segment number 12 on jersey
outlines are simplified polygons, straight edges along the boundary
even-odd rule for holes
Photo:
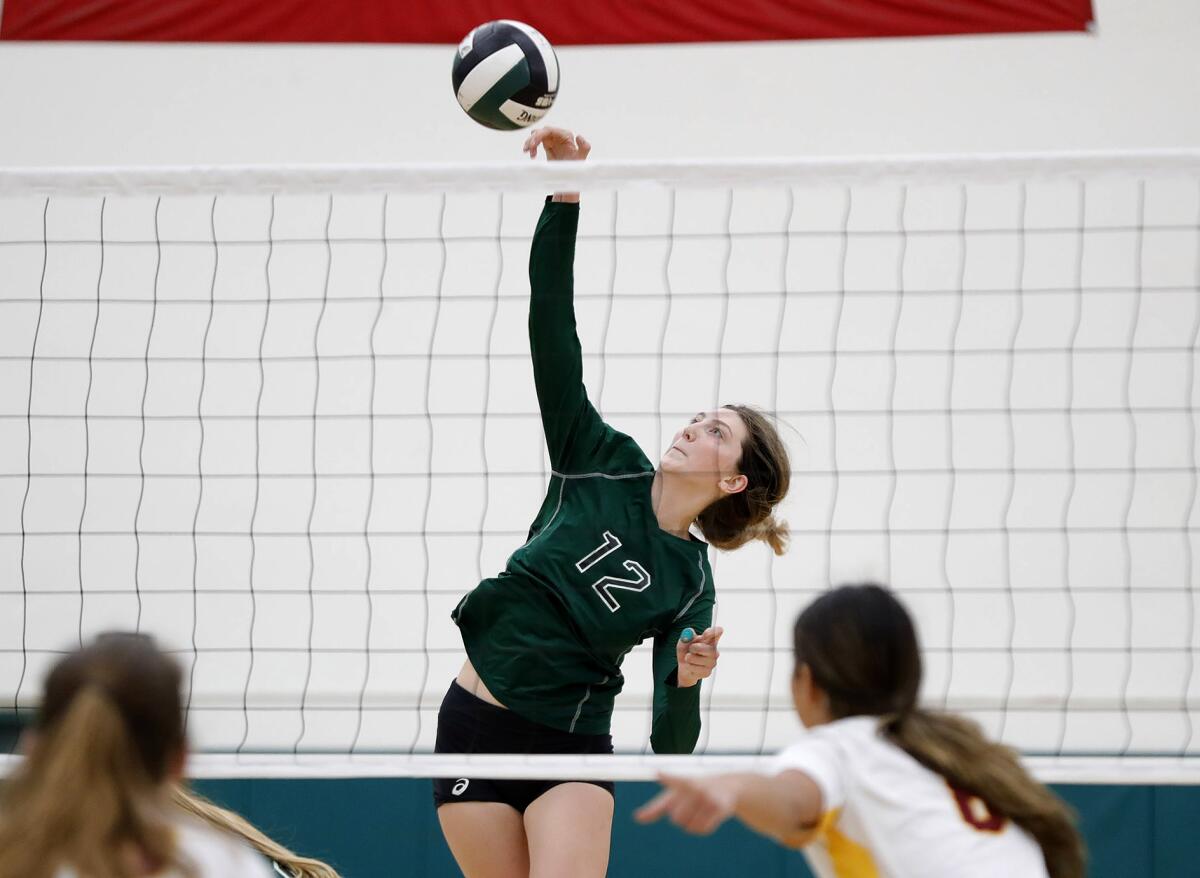
[[[614,613],[622,607],[612,591],[618,589],[634,592],[642,592],[651,585],[651,576],[636,560],[624,560],[623,567],[629,572],[635,574],[636,578],[628,579],[604,575],[590,586],[596,592],[610,611]],[[603,536],[603,543],[575,564],[578,571],[584,573],[622,546],[621,540],[609,531],[604,531]]]

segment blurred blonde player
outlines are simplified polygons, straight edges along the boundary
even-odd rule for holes
[[[916,706],[922,670],[915,628],[905,608],[889,590],[870,584],[840,587],[823,594],[800,614],[795,627],[794,704],[809,733],[777,756],[775,775],[731,774],[698,779],[661,777],[665,790],[636,813],[643,824],[665,816],[690,833],[709,834],[731,816],[786,845],[803,848],[819,878],[872,878],[876,876],[920,876],[924,878],[1082,878],[1086,858],[1071,812],[1060,799],[1029,775],[1011,750],[986,739],[974,723],[957,716],[927,712]]]
[[[190,817],[172,803],[172,792],[181,776],[186,754],[185,721],[180,691],[181,669],[146,636],[120,632],[100,635],[93,643],[60,659],[48,675],[37,721],[25,743],[28,756],[6,784],[0,807],[0,878],[271,878],[272,870],[242,839]]]

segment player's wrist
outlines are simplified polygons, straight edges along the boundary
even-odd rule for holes
[[[580,197],[578,192],[556,192],[551,196],[551,201],[557,203],[579,203]]]
[[[741,804],[748,786],[754,779],[753,775],[745,773],[733,773],[735,774],[720,775],[715,779],[718,790],[723,794],[723,798],[730,812],[734,811]]]

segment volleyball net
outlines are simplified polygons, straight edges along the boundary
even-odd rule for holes
[[[990,733],[1055,767],[1071,756],[1105,772],[1183,763],[1200,752],[1197,598],[1197,340],[1200,335],[1200,152],[840,160],[382,167],[0,170],[0,704],[20,714],[34,709],[47,667],[96,632],[114,628],[150,631],[184,666],[191,734],[207,765],[320,765],[325,772],[429,773],[439,700],[464,658],[450,609],[522,542],[549,480],[525,332],[528,245],[545,192],[583,189],[575,301],[590,395],[609,423],[635,437],[653,460],[695,411],[746,401],[776,413],[793,456],[793,488],[781,514],[792,525],[792,550],[778,559],[758,545],[712,556],[723,637],[718,672],[704,684],[699,752],[719,761],[774,752],[798,733],[787,687],[794,615],[829,584],[875,579],[896,587],[917,619],[925,656],[924,702],[972,715]],[[654,773],[648,750],[651,680],[648,644],[629,654],[612,724],[615,745],[637,777]]]

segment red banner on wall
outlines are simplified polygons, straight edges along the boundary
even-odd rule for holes
[[[508,18],[528,22],[556,45],[817,39],[1013,32],[1077,31],[1086,29],[1092,20],[1092,0],[759,0],[521,0],[473,0],[464,3],[439,0],[69,0],[0,0],[0,40],[164,41],[171,42],[457,43],[472,27],[491,19]]]

